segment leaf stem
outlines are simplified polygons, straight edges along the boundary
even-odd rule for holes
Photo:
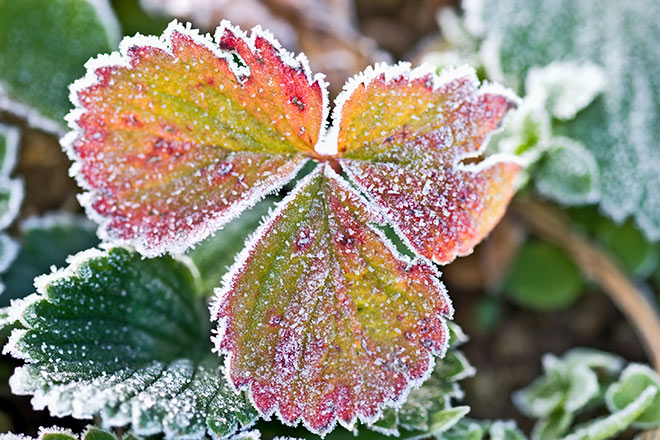
[[[633,326],[638,334],[653,367],[660,373],[660,317],[653,306],[645,297],[611,256],[572,227],[570,219],[557,209],[549,205],[535,200],[519,200],[512,204],[511,210],[529,229],[542,238],[565,249],[572,257],[584,275],[586,277],[604,290]]]

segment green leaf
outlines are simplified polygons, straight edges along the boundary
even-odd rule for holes
[[[482,440],[486,434],[486,428],[480,423],[465,419],[461,420],[449,430],[437,436],[437,440]]]
[[[619,410],[606,417],[596,419],[576,428],[572,433],[562,439],[564,440],[601,440],[611,438],[626,428],[646,410],[653,402],[654,398],[657,394],[658,390],[657,386],[649,386],[636,396],[635,399]]]
[[[525,440],[526,438],[522,433],[517,427],[514,422],[510,421],[494,421],[490,426],[489,430],[490,440]]]
[[[649,388],[654,388],[660,391],[660,378],[657,373],[647,366],[640,364],[630,364],[623,372],[618,382],[611,385],[606,394],[606,399],[607,405],[611,412],[620,411],[637,399],[643,391]],[[654,428],[660,426],[660,393],[656,393],[650,404],[634,421],[633,425],[639,428],[646,429]]]
[[[549,372],[536,380],[526,388],[514,394],[513,399],[516,406],[522,413],[531,417],[547,417],[557,409],[564,401],[567,387],[567,382],[554,372]]]
[[[588,105],[605,89],[607,80],[603,69],[592,63],[555,62],[542,68],[532,68],[527,75],[525,89],[528,96],[540,95],[546,109],[552,117],[564,120],[573,119],[577,113]]]
[[[544,375],[535,380],[530,386],[515,393],[513,397],[514,403],[520,411],[531,417],[549,418],[559,412],[575,413],[582,409],[595,398],[600,395],[601,386],[608,383],[615,374],[619,372],[623,361],[619,357],[595,350],[579,348],[569,351],[559,358],[551,354],[546,354],[543,358]]]
[[[148,260],[121,248],[114,248],[107,251],[90,250],[73,257],[68,268],[38,279],[38,293],[12,305],[12,313],[20,316],[21,329],[14,330],[4,351],[26,361],[26,365],[17,368],[10,380],[12,391],[20,395],[33,395],[32,403],[36,410],[47,407],[53,415],[86,418],[98,415],[106,427],[130,425],[137,435],[149,435],[163,432],[166,437],[200,436],[206,433],[216,436],[231,434],[240,425],[251,424],[255,415],[244,395],[235,393],[226,383],[219,358],[209,352],[207,319],[203,302],[195,295],[196,281],[186,263],[169,257]]]
[[[187,254],[194,262],[200,273],[202,293],[211,293],[215,287],[220,286],[222,278],[234,261],[237,254],[243,249],[247,237],[253,233],[259,225],[263,217],[267,214],[274,204],[274,199],[269,198],[261,202],[251,209],[229,223],[222,229],[216,232],[214,236],[208,238],[191,250]]]
[[[565,308],[571,304],[577,299],[583,288],[582,280],[579,270],[568,256],[561,250],[552,245],[543,242],[529,241],[521,248],[505,285],[507,295],[518,304],[538,310],[549,310]]]
[[[534,426],[531,436],[532,440],[554,440],[564,435],[568,430],[574,419],[573,414],[570,412],[562,411],[561,409],[554,412],[547,417],[540,419]]]
[[[120,436],[111,431],[102,429],[94,426],[88,426],[80,436],[70,430],[57,427],[43,428],[39,428],[39,433],[35,440],[138,440],[130,432]],[[259,435],[253,431],[244,431],[228,437],[228,440],[259,440]],[[21,434],[6,433],[8,434],[0,434],[0,438],[4,440],[32,440],[32,438]]]
[[[41,274],[48,272],[50,267],[64,265],[68,256],[97,245],[98,241],[95,232],[95,225],[82,217],[78,217],[68,214],[50,214],[43,217],[32,217],[20,222],[20,229],[22,234],[20,248],[16,259],[3,277],[7,289],[0,298],[0,305],[8,305],[11,299],[24,297],[34,291],[33,282],[34,278]]]
[[[83,63],[92,56],[110,51],[118,42],[119,34],[118,26],[106,0],[97,1],[85,0],[52,0],[45,2],[38,0],[0,0],[0,107],[28,118],[29,124],[61,134],[64,124],[63,118],[71,107],[68,97],[68,85],[84,73]]]
[[[630,221],[618,225],[607,219],[598,223],[595,233],[596,238],[617,258],[627,272],[638,277],[645,277],[655,270],[658,265],[659,257],[658,249],[654,244],[649,242],[640,229]]]
[[[255,233],[226,276],[211,315],[219,321],[216,345],[219,350],[228,352],[228,376],[235,386],[250,389],[253,402],[263,414],[277,413],[287,424],[302,421],[313,433],[329,432],[337,421],[350,428],[357,419],[372,420],[379,416],[382,407],[393,406],[413,383],[427,378],[433,354],[443,354],[450,335],[444,323],[452,310],[434,267],[425,259],[410,260],[397,252],[382,232],[370,224],[382,224],[383,220],[358,193],[326,164],[318,167],[299,183]]]
[[[21,179],[12,179],[5,176],[0,176],[0,230],[7,228],[15,219],[19,212],[24,195],[24,187]]]
[[[660,60],[654,43],[660,39],[660,27],[656,24],[660,12],[660,2],[653,0],[624,1],[616,0],[595,1],[553,0],[502,0],[488,2],[471,2],[467,10],[466,22],[471,30],[484,38],[481,50],[490,78],[504,81],[520,90],[533,68],[546,66],[557,61],[568,61],[580,64],[587,63],[600,67],[607,81],[602,94],[570,121],[555,124],[553,134],[570,137],[583,144],[595,157],[599,167],[600,209],[618,223],[631,215],[650,240],[660,239],[660,199],[656,196],[660,190],[660,150],[656,147],[660,135]]]
[[[138,33],[145,35],[156,34],[162,33],[172,18],[148,13],[142,8],[140,0],[111,0],[112,6],[121,25],[123,35],[134,35]]]
[[[597,202],[600,197],[599,170],[597,162],[592,153],[579,142],[563,137],[552,137],[543,148],[547,151],[538,171],[535,175],[535,182],[537,191],[544,196],[568,205],[579,205]]]

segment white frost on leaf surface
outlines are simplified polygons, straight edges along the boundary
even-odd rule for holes
[[[593,63],[556,62],[541,68],[532,68],[527,75],[525,89],[526,96],[540,95],[545,96],[545,105],[551,116],[564,120],[573,119],[577,113],[591,103],[607,87],[607,79],[604,69]]]
[[[220,359],[207,352],[207,330],[202,305],[195,295],[193,276],[186,265],[169,257],[147,260],[122,248],[112,248],[107,251],[95,250],[87,251],[73,258],[68,268],[40,278],[37,283],[37,293],[12,304],[10,315],[19,320],[20,328],[13,331],[4,351],[27,363],[16,369],[9,381],[14,394],[33,396],[32,403],[35,409],[48,409],[52,415],[88,419],[98,415],[103,425],[108,428],[130,425],[137,435],[163,434],[168,439],[203,437],[206,433],[216,439],[231,434],[240,426],[248,426],[254,421],[254,413],[243,394],[236,394],[225,381]]]

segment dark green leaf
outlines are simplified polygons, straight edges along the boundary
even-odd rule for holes
[[[226,384],[220,358],[209,353],[208,320],[203,302],[195,296],[196,282],[186,263],[169,257],[146,259],[121,248],[114,248],[106,252],[92,250],[76,255],[68,268],[39,279],[37,293],[13,305],[12,313],[19,316],[23,329],[14,330],[5,349],[15,357],[25,359],[26,365],[17,369],[10,380],[12,391],[20,395],[33,395],[32,404],[37,409],[48,407],[53,415],[86,418],[99,415],[106,426],[122,426],[131,423],[133,431],[140,436],[163,432],[167,438],[195,437],[207,433],[217,436],[230,435],[240,424],[245,425],[254,421],[254,413],[243,394],[237,394]]]

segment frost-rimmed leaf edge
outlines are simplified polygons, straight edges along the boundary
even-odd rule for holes
[[[77,419],[87,420],[92,419],[93,415],[100,415],[106,429],[123,426],[132,426],[135,415],[131,414],[128,419],[117,418],[113,416],[106,416],[103,408],[82,414],[77,414],[75,408],[62,413],[53,412],[48,395],[49,390],[40,391],[41,394],[19,392],[16,387],[20,384],[19,380],[27,373],[25,367],[29,364],[34,365],[42,361],[33,358],[27,353],[21,350],[16,342],[24,337],[28,330],[27,323],[24,318],[24,313],[27,308],[40,301],[49,301],[48,289],[51,283],[79,275],[83,266],[93,260],[108,257],[113,249],[121,249],[134,254],[134,250],[108,243],[102,243],[97,247],[88,249],[69,256],[66,261],[67,265],[35,278],[34,283],[36,292],[25,297],[12,300],[11,306],[1,309],[7,315],[0,323],[0,330],[11,324],[19,323],[21,327],[12,329],[6,343],[2,348],[2,354],[7,354],[26,363],[15,368],[9,380],[9,386],[14,394],[32,396],[32,405],[35,406],[34,399],[38,397],[47,399],[41,405],[41,409],[48,408],[50,415],[60,417],[71,416]],[[245,423],[237,416],[233,421],[233,425],[227,433],[221,437],[214,435],[207,426],[206,433],[215,439],[219,438],[226,439],[242,438],[240,434],[248,434],[259,431],[248,431],[258,419],[254,415],[250,421]],[[180,264],[188,270],[191,277],[190,283],[195,284],[199,282],[199,275],[196,267],[190,258],[184,255],[171,257],[173,261]],[[145,436],[162,433],[166,439],[170,438],[185,439],[185,436],[169,436],[165,425],[161,423],[159,431],[146,434],[139,434]],[[195,366],[195,360],[180,357],[165,363],[171,365],[180,361],[189,361]],[[224,382],[228,389],[233,389],[230,383]],[[192,382],[195,377],[194,373],[187,381]],[[148,368],[153,362],[142,366]],[[79,438],[74,433],[74,439]],[[201,364],[203,359],[197,361]],[[208,352],[207,357],[212,354]],[[169,367],[162,370],[167,371]],[[247,409],[251,409],[248,404]]]
[[[344,105],[348,102],[357,88],[362,85],[367,86],[383,74],[386,83],[394,79],[401,78],[408,82],[427,76],[431,76],[433,83],[431,91],[435,92],[443,86],[459,78],[467,78],[476,90],[475,97],[488,93],[502,96],[511,101],[515,107],[519,107],[523,101],[513,90],[498,83],[478,80],[475,68],[466,64],[455,67],[445,67],[438,73],[436,68],[429,64],[425,64],[412,68],[409,62],[402,61],[396,64],[377,63],[348,79],[343,86],[342,90],[334,100],[334,106],[331,114],[332,122],[327,131],[325,138],[320,140],[318,151],[335,157],[350,180],[366,198],[370,205],[385,218],[388,225],[392,227],[404,244],[417,255],[420,255],[413,245],[393,219],[387,214],[386,206],[380,204],[358,180],[349,167],[343,165],[344,158],[338,151],[338,140]],[[509,162],[517,164],[523,169],[529,163],[516,155],[500,152],[488,155],[478,163],[460,163],[465,160],[478,158],[485,155],[491,137],[501,132],[513,112],[509,110],[497,127],[486,134],[479,148],[472,152],[456,156],[450,165],[452,169],[474,173],[478,173],[498,163]],[[464,253],[453,252],[453,258],[439,264],[448,264],[458,257],[470,255],[473,251],[474,247]],[[505,212],[504,210],[495,223],[497,224]]]

